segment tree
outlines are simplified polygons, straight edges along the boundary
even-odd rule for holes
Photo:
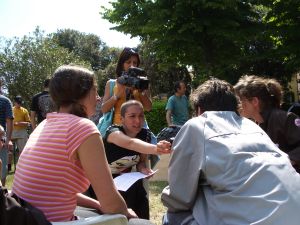
[[[89,62],[93,70],[96,71],[100,69],[104,69],[112,60],[109,54],[109,49],[107,45],[96,35],[92,34],[86,34],[75,30],[69,29],[65,29],[63,30],[59,30],[55,33],[53,35],[54,40],[61,46],[67,48],[69,51],[78,56],[83,60]]]
[[[118,59],[119,56],[122,50],[123,49],[111,47],[113,48],[107,48],[107,51],[105,52],[105,56],[107,59],[109,63],[104,69],[99,69],[101,70],[96,71],[96,73],[98,84],[98,92],[100,96],[103,96],[104,94],[105,85],[108,79],[115,79],[116,77],[116,67]]]
[[[153,50],[162,61],[166,61],[170,63],[182,65],[190,65],[194,67],[195,72],[205,74],[208,76],[222,73],[224,68],[232,68],[237,65],[242,55],[242,46],[251,38],[261,31],[261,14],[257,11],[253,5],[255,1],[248,1],[228,0],[224,1],[216,0],[209,1],[199,0],[181,0],[173,1],[163,0],[155,1],[135,0],[131,1],[121,0],[112,3],[113,9],[104,8],[103,17],[113,23],[117,24],[114,29],[131,35],[135,37],[140,37],[142,41],[153,40]]]
[[[276,46],[275,54],[291,69],[295,71],[299,71],[300,65],[300,45],[299,47],[300,35],[299,31],[300,29],[300,21],[299,17],[300,11],[300,0],[292,0],[278,1],[272,0],[274,1],[265,1],[269,9],[267,16],[266,15],[265,22],[270,26],[269,33],[272,39]]]
[[[72,53],[68,52],[68,50],[59,46],[52,40],[51,36],[45,36],[44,33],[37,28],[33,33],[21,38],[15,38],[8,40],[1,45],[0,50],[0,74],[5,80],[8,90],[9,97],[12,98],[17,95],[21,95],[25,101],[27,107],[29,106],[32,96],[43,89],[43,83],[46,78],[52,75],[56,68],[61,65],[72,63],[88,67],[88,64]]]
[[[288,0],[284,1],[276,0],[250,0],[246,1],[230,0],[213,0],[209,1],[201,0],[178,0],[174,1],[162,0],[135,0],[131,1],[119,0],[111,3],[112,9],[104,8],[103,17],[116,25],[114,29],[139,38],[144,42],[152,42],[151,52],[159,61],[159,65],[172,65],[181,67],[192,68],[194,87],[211,76],[217,77],[235,83],[242,74],[252,74],[277,78],[283,85],[288,91],[288,84],[294,72],[299,71],[300,61],[300,48],[298,44],[300,37],[299,29],[300,23],[299,16],[300,0]],[[160,76],[167,76],[163,72]]]
[[[153,43],[149,40],[141,43],[138,49],[141,56],[142,61],[141,66],[146,72],[147,76],[150,81],[151,87],[151,92],[153,96],[158,95],[162,93],[166,93],[170,95],[174,93],[173,87],[175,82],[179,80],[183,80],[187,83],[191,83],[191,77],[189,72],[186,66],[171,63],[163,62],[157,57],[157,53],[153,49]]]

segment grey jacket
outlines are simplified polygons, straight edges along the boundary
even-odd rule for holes
[[[233,112],[207,112],[190,120],[181,128],[174,141],[173,146],[174,151],[169,166],[169,186],[164,189],[162,195],[162,202],[167,207],[170,224],[231,225],[247,225],[251,224],[260,225],[300,225],[300,176],[291,165],[288,156],[277,147],[260,127],[248,119],[240,117]]]

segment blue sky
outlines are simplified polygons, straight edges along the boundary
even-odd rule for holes
[[[101,5],[109,6],[109,0],[0,0],[0,36],[3,36],[7,38],[17,37],[21,37],[33,32],[37,26],[38,26],[47,33],[55,32],[59,29],[64,29],[68,28],[80,31],[81,32],[97,34],[109,47],[136,47],[139,42],[137,38],[131,39],[129,35],[110,30],[108,29],[114,26],[102,18],[99,13],[101,9]]]

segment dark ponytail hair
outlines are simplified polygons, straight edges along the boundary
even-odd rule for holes
[[[280,106],[282,102],[282,88],[280,84],[274,79],[266,79],[266,87],[270,96],[271,100],[270,104],[271,106],[276,108],[280,108]]]
[[[87,117],[86,111],[85,107],[81,104],[79,102],[82,98],[86,97],[90,91],[95,85],[95,80],[93,72],[79,66],[63,65],[58,68],[54,73],[50,81],[49,87],[49,91],[52,99],[55,105],[58,109],[63,106],[71,106],[70,113],[81,117]]]

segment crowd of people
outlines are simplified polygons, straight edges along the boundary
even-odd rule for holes
[[[33,96],[30,108],[30,115],[28,110],[23,106],[24,104],[22,96],[18,95],[13,98],[13,101],[3,95],[2,94],[2,80],[0,86],[0,124],[6,132],[5,139],[5,144],[0,152],[1,168],[1,180],[3,186],[6,182],[7,172],[11,170],[12,158],[14,158],[15,164],[18,157],[17,153],[20,154],[24,148],[27,142],[29,133],[32,129],[33,131],[37,125],[46,118],[46,113],[53,111],[53,106],[51,98],[49,94],[48,88],[50,80],[48,77],[44,82],[44,90],[34,96]]]
[[[99,109],[100,98],[98,94],[94,72],[75,65],[64,65],[59,67],[49,79],[45,80],[43,91],[32,98],[30,113],[23,107],[23,101],[21,96],[14,97],[14,108],[8,98],[0,94],[0,135],[1,139],[0,162],[1,181],[4,187],[7,170],[7,151],[10,142],[14,141],[21,153],[16,168],[12,189],[13,195],[39,209],[50,222],[70,221],[93,214],[124,214],[129,220],[129,224],[151,224],[149,212],[151,207],[143,180],[138,180],[126,191],[118,191],[113,179],[123,174],[134,170],[145,175],[152,175],[153,171],[147,163],[150,155],[171,154],[169,166],[168,186],[163,190],[161,197],[167,211],[163,218],[162,224],[187,224],[212,225],[223,224],[296,225],[300,220],[300,216],[297,212],[300,206],[300,128],[296,121],[300,118],[295,114],[281,110],[282,92],[280,83],[274,79],[248,75],[242,76],[234,86],[225,81],[214,78],[209,79],[192,92],[188,99],[185,82],[180,80],[174,83],[174,95],[170,96],[165,108],[168,127],[180,126],[180,130],[172,143],[166,140],[153,143],[153,135],[145,119],[144,111],[150,111],[152,107],[150,88],[140,89],[123,83],[118,80],[132,68],[140,66],[140,56],[133,48],[126,48],[121,52],[116,69],[116,78],[107,81],[101,104],[101,113],[106,113],[113,109],[112,125],[107,128],[104,135],[100,134],[97,124],[92,118]],[[27,128],[31,123],[32,131],[28,139]],[[109,92],[113,86],[113,95]]]

